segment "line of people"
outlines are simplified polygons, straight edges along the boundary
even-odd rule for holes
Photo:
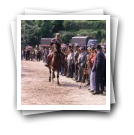
[[[21,50],[21,57],[22,61],[23,59],[27,60],[31,60],[31,61],[35,60],[39,61],[43,60],[43,62],[47,62],[46,61],[47,58],[46,58],[49,53],[49,50],[47,49],[36,48],[30,47],[29,46],[24,48]]]
[[[62,53],[66,56],[66,60],[65,64],[67,65],[61,67],[61,74],[67,77],[72,78],[77,82],[83,82],[83,83],[87,82],[86,86],[88,86],[88,90],[94,94],[103,94],[104,88],[106,85],[106,47],[102,47],[101,45],[97,45],[97,47],[86,48],[84,47],[79,47],[77,44],[73,47],[69,46],[68,48],[63,48],[61,49]]]

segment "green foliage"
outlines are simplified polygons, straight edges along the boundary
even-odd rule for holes
[[[54,37],[55,33],[59,32],[60,34],[61,32],[61,36],[63,43],[67,43],[71,42],[71,38],[74,36],[80,35],[81,36],[87,36],[98,39],[100,41],[98,42],[105,41],[106,39],[106,21],[104,20],[22,20],[21,23],[21,37],[24,43],[24,44],[28,44],[34,46],[37,44],[40,44],[40,39],[43,38],[50,38]]]
[[[72,37],[76,35],[76,33],[74,32],[72,32],[60,31],[61,35],[61,39],[63,43],[67,44],[67,43],[71,42]]]

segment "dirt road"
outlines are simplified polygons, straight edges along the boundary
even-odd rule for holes
[[[21,104],[24,105],[102,105],[106,104],[106,96],[104,95],[93,95],[86,89],[88,88],[83,86],[80,90],[79,87],[80,84],[75,82],[75,81],[70,78],[65,77],[60,75],[60,84],[61,82],[62,86],[57,86],[56,81],[56,77],[54,82],[50,82],[48,81],[49,73],[48,68],[44,66],[44,64],[43,62],[39,62],[33,61],[35,62],[27,61],[22,61],[21,76]]]

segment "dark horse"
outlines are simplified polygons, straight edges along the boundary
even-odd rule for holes
[[[56,48],[57,48],[55,43],[54,45],[53,43],[53,51],[51,55],[49,56],[51,57],[50,60],[51,58],[49,66],[47,67],[49,67],[49,71],[50,75],[49,78],[49,82],[51,82],[51,79],[53,80],[54,81],[53,79],[55,78],[55,71],[57,71],[57,85],[60,85],[59,80],[59,73],[61,69],[61,63],[62,65],[61,58],[63,62],[64,61],[64,57],[63,54],[59,53]],[[52,74],[52,78],[51,77],[51,73]]]

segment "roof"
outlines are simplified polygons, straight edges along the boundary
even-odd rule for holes
[[[74,38],[88,38],[88,36],[74,36],[76,37],[71,37]]]
[[[89,41],[99,41],[96,39],[89,39]]]

